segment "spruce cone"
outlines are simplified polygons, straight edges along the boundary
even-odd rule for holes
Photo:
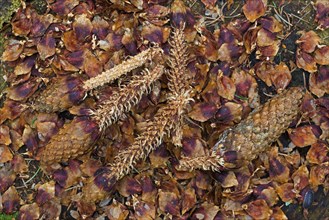
[[[263,105],[251,112],[249,116],[234,127],[226,130],[222,133],[211,154],[207,156],[192,158],[185,157],[180,159],[180,163],[176,168],[180,170],[191,170],[195,169],[216,170],[216,171],[239,167],[248,163],[252,160],[256,158],[259,154],[264,152],[270,147],[272,142],[276,141],[279,137],[289,126],[296,117],[299,112],[304,93],[302,88],[296,87],[287,90],[271,99]]]
[[[82,86],[82,81],[79,77],[75,76],[66,76],[54,78],[52,82],[47,87],[45,90],[40,92],[33,100],[31,106],[33,109],[41,112],[45,112],[49,113],[58,111],[62,111],[66,110],[74,105],[75,105],[82,101],[86,93],[81,86]]]
[[[244,120],[234,127],[225,131],[221,136],[219,141],[214,147],[219,146],[218,152],[224,159],[226,167],[230,168],[242,163],[247,163],[256,158],[261,153],[267,150],[271,143],[278,139],[281,134],[285,131],[296,117],[299,112],[300,107],[304,93],[302,88],[295,87],[285,91],[281,94],[274,97],[264,104],[256,109]]]
[[[55,136],[53,136],[49,143],[42,150],[39,155],[41,164],[48,165],[59,162],[67,161],[70,159],[75,158],[85,153],[90,150],[93,145],[98,138],[100,134],[98,125],[88,117],[84,116],[82,117],[77,117],[69,123],[65,124]]]

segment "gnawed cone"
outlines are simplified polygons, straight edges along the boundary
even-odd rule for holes
[[[67,124],[55,135],[54,135],[50,141],[40,153],[40,160],[42,164],[49,165],[54,163],[66,161],[84,154],[89,150],[90,150],[102,131],[120,118],[122,114],[129,111],[131,107],[138,103],[142,97],[142,95],[150,91],[150,89],[155,81],[160,78],[163,72],[164,66],[160,65],[156,65],[151,71],[144,71],[142,74],[134,76],[128,84],[119,89],[117,93],[104,103],[99,104],[95,111],[90,111],[90,116],[77,117],[71,122]]]
[[[81,102],[87,94],[87,92],[98,87],[111,82],[123,75],[143,65],[147,62],[162,54],[163,50],[159,47],[154,47],[147,49],[116,66],[110,69],[105,71],[97,76],[84,81],[78,76],[67,76],[54,78],[52,82],[47,87],[47,88],[32,99],[31,104],[32,108],[37,111],[44,112],[54,112],[58,111],[60,112],[66,110],[75,105]]]
[[[213,161],[213,163],[207,162],[207,164],[212,164],[219,167],[207,167],[208,169],[215,170],[220,170],[238,167],[251,161],[257,157],[261,153],[265,151],[270,147],[272,142],[278,139],[281,134],[285,131],[296,117],[298,115],[304,94],[303,89],[299,87],[295,87],[284,91],[271,99],[263,105],[257,108],[244,120],[234,127],[223,132],[213,150],[218,155],[221,157],[220,163],[217,161]],[[209,160],[218,160],[218,158],[211,155],[206,158],[201,158],[204,160],[198,160],[195,158],[183,158],[180,162],[179,169],[185,170],[198,169],[203,169],[204,165],[203,162],[205,159]]]

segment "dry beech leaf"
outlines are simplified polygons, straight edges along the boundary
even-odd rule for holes
[[[309,185],[309,171],[306,165],[302,165],[293,173],[291,177],[294,183],[294,188],[299,191],[303,190],[305,187]]]
[[[320,97],[324,96],[326,93],[329,94],[329,66],[320,66],[318,72],[314,73],[313,72],[310,76],[309,82],[310,86],[310,91],[317,96]]]
[[[218,93],[220,96],[229,100],[233,100],[235,95],[236,89],[235,85],[232,79],[227,76],[220,74],[219,73],[217,79]]]
[[[321,38],[313,31],[309,31],[305,33],[295,42],[298,44],[300,44],[300,48],[305,52],[308,53],[312,53],[319,44],[321,40]]]
[[[313,144],[317,142],[318,139],[314,132],[316,132],[316,127],[315,127],[311,125],[307,125],[305,126],[300,127],[293,129],[288,129],[288,133],[290,138],[294,144],[298,147],[305,147]]]
[[[26,57],[22,63],[18,64],[15,68],[14,72],[16,76],[18,76],[30,73],[31,70],[35,63],[35,61],[36,57],[34,56],[30,56],[32,57]]]
[[[261,24],[262,28],[263,28],[273,33],[276,33],[282,31],[283,27],[283,24],[281,23],[276,19],[272,16],[268,16],[270,17],[263,17],[259,19],[259,23]]]
[[[0,193],[2,193],[6,191],[13,183],[16,177],[16,175],[13,170],[11,165],[8,164],[0,168]]]
[[[318,186],[324,184],[326,177],[329,173],[329,167],[328,163],[323,163],[325,164],[315,165],[317,166],[312,166],[310,172],[309,182],[312,189],[317,189]]]
[[[8,145],[12,143],[9,132],[9,127],[5,125],[0,125],[0,144]]]
[[[26,204],[22,206],[21,207],[19,211],[18,219],[28,219],[35,220],[39,219],[40,215],[40,210],[39,206],[35,203],[31,203],[33,204]]]
[[[1,145],[0,143],[0,163],[5,163],[12,160],[13,156],[8,146],[4,145]]]
[[[74,21],[72,26],[78,41],[82,42],[86,40],[90,35],[93,27],[92,24],[92,23],[85,13],[80,15],[76,15],[75,17],[75,21]]]
[[[265,14],[267,6],[267,0],[247,0],[245,4],[242,9],[243,9],[243,12],[247,18],[250,22],[255,22],[257,19]]]
[[[118,202],[114,199],[111,205],[105,207],[105,212],[107,216],[109,219],[118,220],[122,220],[127,218],[129,214],[129,212],[125,206]]]
[[[321,141],[317,141],[316,143],[312,144],[310,149],[308,151],[306,157],[307,161],[311,163],[317,164],[321,164],[325,162],[329,161],[329,157],[327,156],[329,149],[326,143]]]
[[[272,207],[273,215],[272,213],[271,219],[277,219],[284,220],[288,220],[287,216],[285,214],[280,207],[276,206],[277,207]]]
[[[329,28],[329,20],[328,16],[329,10],[329,4],[327,0],[317,0],[315,4],[316,10],[315,20],[320,24],[320,29],[325,29]]]
[[[290,71],[288,67],[285,63],[281,62],[280,64],[276,66],[273,72],[272,71],[271,79],[277,91],[277,92],[281,92],[283,90],[288,86],[291,81],[292,77]]]
[[[175,216],[180,214],[180,196],[175,193],[176,192],[171,192],[159,190],[158,195],[158,202],[160,211],[164,213],[168,213]]]
[[[53,181],[49,181],[51,182],[48,182],[39,186],[37,186],[37,194],[35,200],[37,204],[41,206],[42,205],[49,201],[55,197],[55,182]]]
[[[271,86],[272,84],[272,82],[271,77],[274,71],[274,67],[272,63],[270,62],[263,61],[258,63],[255,66],[256,75],[264,82],[265,82],[267,86]]]
[[[134,218],[138,220],[145,220],[143,219],[151,220],[156,218],[156,207],[154,205],[143,202],[138,201],[136,205],[134,207],[135,213]]]
[[[317,66],[315,61],[313,57],[309,54],[299,49],[297,49],[296,58],[296,63],[298,67],[303,69],[311,73],[313,73],[317,71]]]
[[[276,36],[277,35],[263,28],[261,28],[257,33],[257,46],[262,47],[269,46],[273,44]]]
[[[316,49],[314,54],[314,58],[316,63],[322,65],[329,65],[329,46],[321,46],[321,47]]]
[[[204,122],[208,120],[214,116],[218,109],[216,105],[212,103],[203,102],[199,102],[193,106],[192,111],[188,114],[192,119],[200,122]]]
[[[128,177],[124,177],[117,186],[117,189],[120,194],[124,197],[127,197],[132,195],[141,193],[142,189],[142,187],[140,183],[138,181],[131,177],[127,176]]]
[[[196,191],[192,188],[188,188],[182,192],[182,213],[183,215],[192,208],[196,205],[197,200],[195,192]]]
[[[275,188],[278,194],[283,202],[292,202],[296,197],[296,191],[294,189],[294,184],[292,183],[285,183],[281,185],[280,185]]]
[[[219,210],[219,207],[211,203],[205,202],[201,204],[201,206],[194,211],[192,217],[190,218],[195,219],[199,219],[210,220],[215,219],[215,217]]]
[[[53,36],[52,37],[53,33],[52,31],[49,31],[46,35],[42,37],[40,41],[37,45],[37,49],[39,53],[40,58],[43,60],[54,55],[56,51],[56,42]]]
[[[265,200],[261,199],[257,199],[257,200],[251,202],[243,206],[246,211],[252,218],[257,219],[269,219],[269,218],[272,214],[273,211],[270,208],[267,204]]]
[[[284,183],[288,181],[290,176],[290,172],[289,168],[282,157],[271,157],[269,163],[269,174],[271,178],[272,179],[277,182]]]
[[[24,42],[16,40],[11,40],[8,45],[5,49],[5,50],[2,55],[2,61],[13,61],[17,60],[23,51],[24,47]]]
[[[20,198],[16,189],[14,186],[11,186],[7,191],[3,193],[2,197],[3,209],[2,211],[6,214],[12,214],[18,210],[19,208],[20,202]]]
[[[52,4],[51,4],[50,8],[56,13],[63,16],[68,14],[73,8],[79,4],[79,1],[77,0],[59,0]]]

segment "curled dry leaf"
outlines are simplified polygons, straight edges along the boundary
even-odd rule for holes
[[[248,20],[251,22],[255,22],[257,19],[265,14],[267,6],[267,0],[247,0],[242,9],[243,9],[243,12]]]

